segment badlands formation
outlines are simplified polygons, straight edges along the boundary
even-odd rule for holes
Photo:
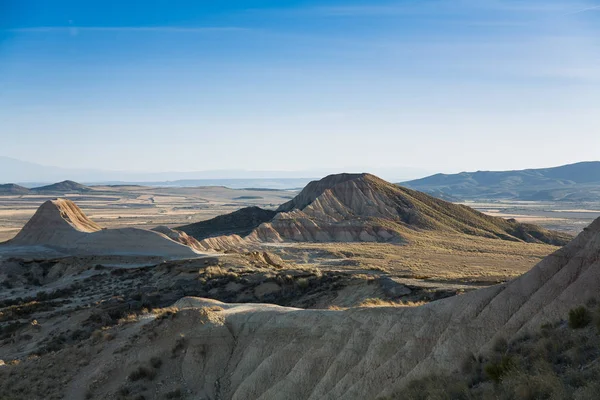
[[[458,372],[466,358],[485,354],[501,340],[519,340],[546,325],[560,320],[573,308],[596,296],[600,287],[600,219],[570,243],[546,258],[526,274],[510,282],[414,307],[394,307],[334,309],[307,309],[284,307],[268,304],[228,304],[206,298],[184,297],[175,301],[173,307],[127,316],[87,337],[81,328],[104,321],[102,315],[75,308],[71,314],[77,324],[62,340],[48,343],[46,349],[27,359],[0,368],[0,390],[13,398],[124,399],[144,398],[227,399],[377,399],[400,393],[412,381],[425,376]],[[46,329],[57,330],[64,322],[50,325],[41,319],[26,329],[29,337],[42,334]],[[186,265],[167,265],[148,273],[167,275]],[[22,335],[4,341],[3,348],[23,348]],[[113,272],[105,276],[119,276]]]
[[[418,307],[355,308],[346,310],[306,310],[262,304],[227,304],[201,298],[184,298],[175,303],[176,313],[169,321],[136,322],[139,339],[113,359],[102,353],[78,375],[70,393],[76,394],[78,387],[92,386],[93,398],[106,398],[126,382],[122,375],[127,371],[154,358],[168,360],[169,366],[161,378],[169,382],[179,382],[190,398],[210,399],[373,399],[392,394],[414,379],[435,373],[448,373],[458,370],[465,356],[488,350],[498,338],[510,338],[537,330],[542,324],[559,320],[572,308],[597,295],[600,281],[600,219],[564,248],[549,256],[525,275],[508,283],[449,298]]]
[[[248,233],[249,224],[244,224],[243,229],[229,232],[247,236],[247,240],[257,240],[263,242],[283,242],[288,241],[305,242],[401,242],[416,231],[434,231],[446,234],[458,234],[515,241],[564,245],[570,240],[570,236],[531,225],[489,216],[462,205],[453,204],[416,191],[397,186],[369,174],[337,174],[309,183],[295,198],[280,206],[272,216],[261,214],[262,220],[255,218],[251,221],[257,225],[255,229]],[[178,228],[193,236],[201,231],[200,239],[224,234],[219,222],[229,216],[222,216],[211,220]],[[210,228],[217,226],[212,233]]]
[[[567,235],[478,213],[468,207],[451,204],[414,191],[397,187],[368,174],[341,174],[311,183],[296,197],[271,214],[257,210],[237,214],[249,217],[228,228],[229,216],[196,226],[200,236],[161,226],[152,231],[139,229],[102,229],[69,200],[46,201],[14,239],[0,246],[0,304],[0,393],[14,399],[355,399],[374,399],[397,395],[417,378],[457,372],[465,358],[485,354],[500,340],[511,340],[538,330],[543,324],[556,322],[597,294],[600,287],[600,219],[569,243],[549,256],[525,274],[509,282],[465,293],[458,285],[437,298],[425,289],[403,283],[382,271],[366,271],[350,276],[342,269],[302,268],[269,252],[293,242],[388,242],[399,252],[416,237],[434,232],[437,238],[455,235],[469,239],[459,245],[469,247],[469,240],[536,246],[567,243]],[[154,264],[125,268],[101,264],[96,256],[158,257]],[[366,298],[393,300],[384,307],[367,307]],[[44,258],[41,249],[55,254]]]
[[[197,257],[201,255],[191,248],[175,241],[158,232],[134,228],[104,229],[89,219],[71,200],[58,199],[45,202],[14,239],[0,246],[0,254],[9,254],[13,251],[20,252],[30,248],[35,252],[39,252],[41,247],[45,251],[65,255],[76,256],[89,255],[148,256],[171,258],[188,258]]]

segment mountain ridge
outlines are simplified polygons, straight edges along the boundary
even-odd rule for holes
[[[579,201],[596,200],[600,194],[600,161],[586,161],[557,167],[506,171],[487,171],[463,172],[456,174],[437,174],[423,178],[399,183],[397,184],[428,193],[437,197],[462,200],[487,199],[507,199],[518,200]]]

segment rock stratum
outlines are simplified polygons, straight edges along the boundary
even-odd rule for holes
[[[93,397],[104,398],[117,389],[125,372],[145,363],[153,357],[169,360],[168,375],[160,378],[170,382],[178,382],[186,398],[227,399],[375,399],[398,391],[411,380],[430,374],[457,371],[466,357],[488,350],[498,338],[508,339],[539,329],[542,324],[559,320],[572,308],[597,295],[600,285],[600,220],[597,220],[568,245],[547,257],[526,274],[510,282],[415,307],[354,308],[346,310],[308,310],[261,304],[227,304],[200,298],[183,298],[174,305],[178,311],[172,318],[138,322],[137,340],[119,354],[99,354],[79,375],[67,396],[76,396],[78,389],[96,381]]]
[[[252,224],[243,224],[244,229],[231,231],[248,239],[265,242],[305,241],[310,242],[350,242],[354,241],[373,242],[400,242],[417,231],[437,231],[445,234],[454,233],[514,241],[563,245],[571,239],[569,235],[547,230],[534,225],[520,223],[486,215],[466,206],[450,203],[417,191],[397,186],[369,174],[337,174],[309,183],[295,198],[279,207],[271,216],[254,210],[250,213],[246,208],[235,213],[260,215],[262,219],[251,219],[256,227],[248,234],[248,229]],[[178,228],[195,237],[200,227],[202,234],[199,239],[223,233],[222,227],[211,232],[211,226],[219,226],[221,220],[236,219],[234,213],[207,221]]]
[[[199,253],[185,244],[172,240],[164,234],[158,232],[135,228],[103,229],[97,224],[88,218],[78,206],[70,200],[61,199],[47,201],[41,205],[34,215],[13,239],[3,244],[4,250],[17,247],[25,249],[29,247],[33,249],[44,248],[70,255],[106,255],[137,256],[153,256],[169,258],[184,258],[199,257]]]

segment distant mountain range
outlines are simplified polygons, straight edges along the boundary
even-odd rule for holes
[[[94,190],[91,188],[73,181],[68,180],[48,185],[31,188],[29,188],[15,184],[6,184],[0,185],[0,195],[14,195],[35,194],[78,193],[89,192]]]
[[[139,184],[149,186],[226,186],[232,188],[255,188],[288,189],[301,188],[316,177],[333,173],[339,171],[329,168],[318,168],[300,171],[279,171],[275,170],[267,171],[225,169],[217,170],[192,171],[141,172],[129,171],[116,171],[93,169],[61,168],[23,161],[8,157],[0,156],[0,183],[15,183],[29,188],[69,179],[91,185]],[[369,170],[394,181],[421,177],[433,172],[416,168],[404,167],[371,169],[357,166],[351,167],[345,166],[344,170],[362,171]],[[222,167],[227,168],[227,164]]]
[[[455,174],[436,174],[425,178],[399,183],[399,185],[424,192],[443,199],[452,201],[489,199],[494,200],[551,201],[572,201],[583,202],[600,200],[600,161],[583,162],[551,168],[518,170],[514,171],[488,171],[466,172]]]

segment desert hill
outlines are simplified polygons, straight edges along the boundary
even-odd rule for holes
[[[256,227],[247,238],[270,242],[293,241],[338,242],[361,241],[402,241],[407,236],[418,230],[456,233],[498,239],[562,245],[570,241],[570,236],[531,225],[489,216],[465,206],[453,204],[416,191],[397,186],[369,174],[341,174],[331,175],[307,185],[295,198],[280,206],[270,219]],[[179,228],[191,235],[200,238],[226,233],[225,229],[216,222],[239,221],[234,213],[201,223],[202,236],[196,236],[198,232],[191,229],[195,224]],[[246,235],[251,224],[243,223],[244,232],[232,229],[232,233]],[[263,210],[264,219],[269,218],[269,213]],[[249,209],[237,211],[244,216]],[[212,226],[219,226],[218,231],[212,231]],[[259,209],[254,208],[252,214],[257,214]],[[255,224],[261,219],[255,219],[251,221]]]
[[[66,393],[66,398],[79,398],[87,389],[89,398],[106,398],[127,388],[128,393],[143,394],[179,390],[185,398],[258,399],[375,399],[395,393],[412,380],[433,373],[459,371],[464,359],[488,350],[499,340],[509,340],[539,329],[542,324],[558,322],[573,308],[596,296],[600,287],[600,218],[569,244],[543,260],[529,272],[511,282],[448,298],[417,307],[352,308],[347,310],[307,310],[263,304],[228,304],[201,298],[183,298],[176,303],[170,317],[143,318],[115,332],[117,339],[95,353],[89,364],[77,371]],[[145,381],[142,388],[133,381],[134,373],[152,365],[163,365],[154,369],[153,378]],[[170,382],[168,387],[159,386],[153,382]]]
[[[424,178],[401,183],[400,185],[428,193],[441,198],[449,198],[466,200],[479,199],[492,199],[574,201],[596,201],[600,193],[600,162],[583,162],[551,168],[508,171],[488,171],[464,172],[457,174],[437,174]]]
[[[107,254],[127,256],[154,256],[168,258],[185,258],[196,257],[200,254],[189,247],[172,240],[160,233],[136,228],[104,229],[89,219],[75,203],[65,199],[47,200],[37,211],[22,229],[15,238],[3,244],[4,252],[10,253],[11,248],[17,247],[26,251],[28,247],[33,251],[40,247],[46,248],[69,255],[96,255]]]
[[[3,195],[18,195],[27,194],[31,191],[27,188],[19,185],[13,184],[4,184],[0,185],[0,194]]]
[[[58,192],[62,193],[69,192],[88,192],[94,190],[89,187],[73,181],[66,180],[61,182],[60,182],[49,185],[38,187],[31,189],[33,191],[39,193],[54,193]]]

